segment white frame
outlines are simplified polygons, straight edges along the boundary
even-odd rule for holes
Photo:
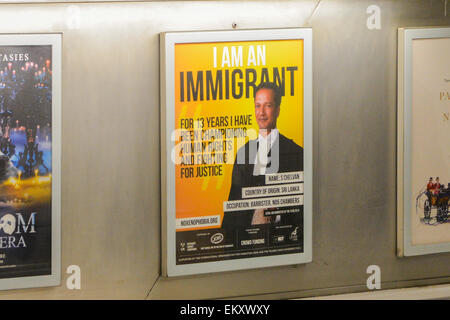
[[[161,104],[161,177],[162,185],[161,189],[162,239],[162,262],[163,276],[176,276],[247,269],[312,262],[312,207],[313,167],[312,156],[313,152],[312,123],[312,28],[293,28],[291,29],[269,29],[253,30],[162,33],[160,39],[160,52]],[[172,150],[175,144],[170,138],[175,127],[175,101],[174,90],[175,86],[174,71],[175,44],[186,43],[274,40],[287,40],[289,39],[302,39],[304,43],[304,156],[304,252],[300,253],[251,258],[180,265],[176,265],[175,192],[175,165],[170,162]]]
[[[412,140],[411,136],[412,128],[411,122],[413,117],[411,113],[412,107],[412,46],[413,40],[420,39],[450,38],[450,28],[446,27],[437,27],[433,28],[400,28],[398,31],[398,112],[397,171],[397,219],[398,229],[397,233],[398,251],[398,256],[411,256],[446,252],[450,252],[450,242],[436,244],[416,245],[411,245],[411,160],[411,154]]]
[[[62,54],[62,33],[53,33],[51,34],[0,34],[0,46],[7,45],[15,46],[40,45],[52,45],[52,153],[52,224],[51,271],[50,275],[35,276],[0,279],[0,290],[39,287],[56,286],[60,285],[61,277],[61,119],[62,121],[61,112],[62,91],[61,78]]]

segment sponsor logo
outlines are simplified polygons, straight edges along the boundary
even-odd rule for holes
[[[211,243],[214,244],[220,244],[224,239],[224,235],[221,233],[217,233],[213,235],[212,235],[210,239]]]
[[[274,241],[275,243],[279,243],[284,242],[285,238],[285,236],[283,235],[277,235],[275,236],[274,237]]]
[[[296,227],[292,233],[291,233],[289,238],[290,238],[291,241],[297,241],[298,239],[298,227]]]
[[[260,244],[264,244],[265,243],[265,239],[262,238],[262,239],[243,240],[241,241],[241,245],[244,246]]]

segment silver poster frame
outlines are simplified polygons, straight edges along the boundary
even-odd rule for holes
[[[313,202],[313,134],[312,127],[313,123],[312,104],[312,28],[290,28],[288,29],[269,29],[224,31],[182,32],[169,32],[160,34],[161,128],[161,197],[162,241],[162,272],[164,276],[178,276],[266,267],[307,263],[312,261],[312,216]],[[175,45],[183,43],[219,42],[273,40],[287,40],[289,39],[303,39],[304,45],[304,133],[304,252],[300,253],[212,262],[176,265],[175,196],[175,166],[171,161],[171,151],[175,145],[171,138],[175,128],[175,82],[174,73]]]
[[[51,274],[39,276],[17,277],[12,278],[0,279],[0,290],[39,287],[59,286],[61,281],[61,134],[62,110],[62,33],[47,33],[43,34],[0,34],[0,46],[5,45],[17,46],[48,45],[52,45],[52,64],[53,68],[52,73],[52,221],[51,232],[52,236],[51,249]]]
[[[412,193],[411,188],[412,136],[412,83],[413,68],[412,67],[413,53],[412,46],[414,40],[423,39],[450,38],[450,27],[434,27],[430,28],[398,28],[398,112],[397,119],[398,123],[397,136],[397,227],[397,256],[412,256],[448,252],[450,251],[450,242],[436,244],[416,245],[412,245],[411,218],[411,197]]]

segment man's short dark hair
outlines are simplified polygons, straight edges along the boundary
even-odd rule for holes
[[[273,82],[263,82],[259,84],[254,93],[254,99],[256,96],[257,92],[261,89],[269,89],[273,90],[274,94],[274,99],[277,107],[281,105],[281,100],[282,96],[280,88]]]

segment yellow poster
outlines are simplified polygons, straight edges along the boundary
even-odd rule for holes
[[[170,120],[174,125],[172,139],[174,144],[170,154],[173,167],[174,190],[173,203],[167,204],[174,207],[175,251],[175,264],[180,265],[304,253],[304,163],[305,39],[301,37],[271,40],[211,41],[194,41],[175,43],[173,47],[173,65],[171,77],[173,81],[173,116]]]

